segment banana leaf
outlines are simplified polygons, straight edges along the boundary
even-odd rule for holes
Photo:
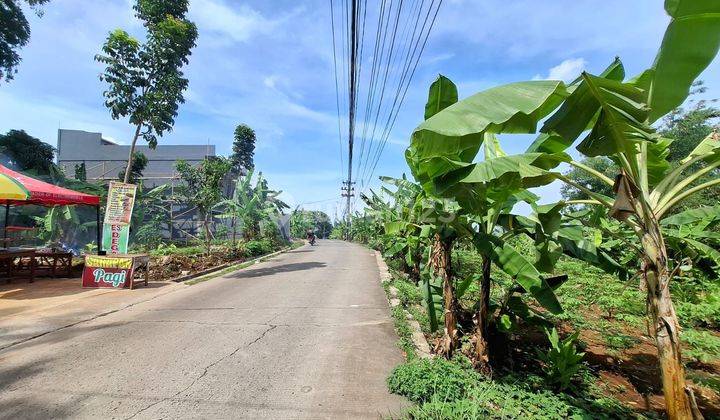
[[[653,65],[654,73],[651,90],[649,94],[650,122],[654,122],[684,102],[694,81],[711,62],[717,54],[720,43],[720,0],[665,0],[665,9],[672,19],[666,30],[662,43]]]
[[[439,75],[435,82],[432,83],[429,90],[429,97],[425,109],[424,119],[427,120],[439,112],[458,101],[458,93],[456,85],[449,79],[443,75]]]
[[[416,179],[424,185],[434,178],[471,163],[477,154],[484,139],[485,132],[494,133],[535,133],[537,123],[559,105],[567,94],[564,83],[557,81],[530,81],[504,85],[481,92],[447,107],[418,126],[412,134],[411,144],[406,153],[406,159]]]

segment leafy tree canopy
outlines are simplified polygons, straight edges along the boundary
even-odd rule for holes
[[[693,105],[690,109],[676,108],[663,118],[663,124],[660,130],[660,134],[673,140],[669,147],[668,161],[678,162],[690,153],[704,139],[714,130],[718,128],[718,118],[720,118],[720,109],[709,105],[707,100],[690,101]],[[691,95],[703,93],[707,90],[702,81],[694,83]]]
[[[235,172],[239,172],[241,168],[250,169],[254,167],[254,154],[256,138],[255,132],[252,128],[245,124],[239,124],[234,131],[233,152],[230,158]]]
[[[204,160],[201,164],[194,166],[183,160],[179,160],[176,164],[176,169],[182,182],[176,190],[179,200],[196,208],[203,222],[207,252],[210,253],[210,242],[212,238],[210,227],[211,210],[223,199],[221,187],[222,180],[231,169],[231,164],[229,160],[223,157],[212,157]]]
[[[318,237],[323,238],[328,238],[333,229],[333,225],[329,216],[325,213],[321,211],[302,210],[298,210],[292,213],[290,221],[291,235],[296,238],[304,238],[308,230],[313,230]]]
[[[136,17],[142,21],[147,31],[144,45],[121,28],[111,32],[102,48],[102,53],[95,56],[95,60],[107,66],[99,78],[108,83],[108,89],[104,92],[105,102],[113,119],[128,117],[135,130],[128,159],[125,182],[129,182],[136,141],[141,137],[154,149],[157,144],[158,137],[171,130],[178,112],[179,104],[184,102],[183,92],[188,87],[188,79],[184,77],[182,67],[186,64],[196,41],[197,31],[195,24],[185,18],[188,6],[188,0],[137,0],[134,7]]]
[[[0,80],[12,80],[14,75],[21,60],[18,50],[29,42],[30,36],[30,28],[29,23],[21,7],[22,0],[4,0],[0,2]],[[37,14],[41,15],[42,11],[36,7],[48,2],[50,0],[24,0],[27,4],[34,8]]]
[[[113,118],[129,117],[131,124],[138,126],[140,135],[154,148],[157,143],[157,138],[172,128],[179,104],[184,102],[183,92],[189,83],[180,68],[186,63],[197,38],[197,29],[193,23],[185,19],[188,1],[138,0],[134,7],[137,18],[143,21],[147,31],[147,40],[144,45],[121,28],[111,32],[102,48],[102,54],[96,55],[95,59],[107,66],[100,78],[110,86],[104,93],[106,106],[110,109]]]
[[[149,161],[147,157],[141,152],[134,152],[129,180],[130,183],[135,183],[141,179],[144,171]],[[125,180],[125,169],[118,174],[118,178],[121,180]]]
[[[0,162],[22,171],[31,171],[40,175],[48,175],[57,173],[57,169],[53,163],[55,150],[53,146],[43,142],[39,139],[31,136],[22,130],[10,130],[5,134],[0,136]]]
[[[182,159],[175,164],[182,183],[176,190],[184,201],[197,207],[201,214],[208,214],[214,205],[222,199],[221,182],[230,169],[230,163],[226,158],[220,157],[215,157],[204,160],[200,165],[194,166]]]

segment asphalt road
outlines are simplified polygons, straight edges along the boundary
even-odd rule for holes
[[[0,352],[0,418],[350,418],[376,418],[398,413],[406,403],[402,398],[389,394],[384,381],[392,368],[402,362],[373,252],[359,246],[337,241],[319,241],[318,246],[300,248],[249,268],[169,293],[120,311],[30,340]]]

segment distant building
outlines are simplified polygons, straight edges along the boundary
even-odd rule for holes
[[[85,164],[88,182],[106,182],[112,180],[118,180],[118,174],[125,170],[130,149],[130,145],[121,145],[102,137],[102,134],[77,130],[59,129],[57,147],[58,164],[64,171],[66,175],[72,177],[75,172],[76,165]],[[137,145],[136,150],[143,153],[148,159],[148,164],[143,173],[142,181],[145,187],[152,187],[163,184],[174,183],[177,176],[175,169],[176,160],[185,160],[192,164],[200,164],[206,157],[215,156],[215,145],[171,145],[159,144],[156,148],[152,149],[146,145]]]
[[[104,183],[119,180],[119,174],[125,170],[130,149],[130,145],[120,145],[111,140],[102,137],[102,133],[96,133],[79,130],[59,129],[57,147],[57,162],[67,176],[74,177],[76,165],[85,164],[87,182]],[[194,165],[199,164],[208,157],[215,157],[215,145],[173,145],[159,144],[154,150],[145,145],[137,145],[135,150],[143,153],[149,160],[141,178],[144,188],[151,188],[164,184],[177,185],[179,178],[174,166],[178,160],[184,160]],[[170,207],[168,225],[163,232],[164,238],[181,239],[199,236],[201,224],[196,210],[175,204]],[[229,174],[222,184],[227,195],[232,195],[232,185]]]

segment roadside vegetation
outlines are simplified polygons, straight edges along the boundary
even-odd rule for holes
[[[419,403],[406,414],[412,418],[589,418],[667,417],[678,419],[720,416],[720,395],[716,379],[720,371],[718,316],[720,312],[717,275],[720,264],[717,197],[720,138],[717,125],[718,111],[702,100],[687,110],[679,108],[692,93],[702,93],[705,87],[695,79],[718,54],[720,8],[716,2],[665,2],[671,19],[653,65],[639,75],[629,78],[619,57],[597,76],[584,72],[569,85],[560,81],[526,81],[495,87],[460,100],[455,83],[441,75],[430,87],[424,122],[415,129],[405,155],[412,178],[381,178],[385,186],[362,197],[368,210],[352,219],[351,237],[381,250],[395,271],[393,284],[405,309],[419,321],[436,358],[420,361],[408,350],[408,363],[397,368],[388,381],[391,390]],[[532,133],[541,132],[524,153],[508,155],[500,145],[517,133]],[[532,189],[561,181],[565,200],[547,204]],[[342,237],[347,226],[339,225],[332,236]],[[573,145],[581,155],[575,160],[567,152]],[[690,41],[698,47],[690,54],[686,47]],[[406,344],[400,321],[401,348]]]
[[[146,31],[144,40],[137,39],[121,28],[111,31],[94,59],[105,67],[100,76],[105,88],[102,94],[111,117],[115,119],[127,119],[134,131],[127,163],[117,167],[117,180],[138,185],[130,229],[130,253],[146,252],[152,257],[151,276],[154,280],[169,280],[268,254],[290,245],[292,237],[304,238],[307,230],[314,230],[320,237],[327,237],[334,227],[325,213],[297,208],[293,211],[279,197],[282,191],[273,189],[254,162],[256,132],[246,124],[238,124],[232,133],[232,153],[228,156],[210,156],[197,165],[180,160],[174,163],[174,180],[162,185],[145,185],[144,175],[150,160],[135,148],[139,139],[153,149],[173,127],[188,84],[183,69],[189,63],[197,36],[196,25],[187,18],[189,1],[137,0],[132,7],[136,17]],[[0,163],[28,175],[56,185],[100,196],[100,210],[104,210],[107,197],[106,174],[90,180],[87,175],[97,176],[97,171],[78,162],[71,174],[55,163],[55,148],[19,129],[0,135]],[[11,224],[32,229],[22,242],[23,246],[44,246],[71,251],[78,256],[85,252],[97,253],[95,208],[60,206],[49,209],[32,206],[23,206],[12,211]],[[11,2],[9,20],[17,23],[12,29],[18,40],[5,43],[7,53],[0,60],[0,78],[10,82],[20,59],[17,50],[28,42],[30,31],[22,9]],[[26,1],[39,14],[47,0]],[[77,258],[74,264],[79,273],[83,262]]]

